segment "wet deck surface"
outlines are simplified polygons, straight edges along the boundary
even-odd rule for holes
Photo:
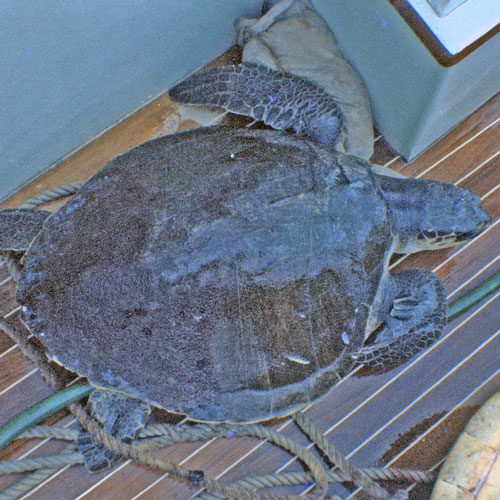
[[[426,469],[436,468],[475,409],[500,387],[500,291],[448,325],[441,340],[421,355],[398,368],[379,374],[358,370],[335,387],[327,397],[307,410],[307,414],[316,424],[356,465],[365,467],[388,465]],[[392,153],[381,138],[377,138],[372,162],[387,165],[406,175],[440,180],[455,183],[478,194],[495,221],[489,229],[464,246],[398,258],[393,268],[402,269],[420,266],[432,270],[443,280],[449,300],[455,299],[500,269],[500,95],[497,95],[419,158],[408,164]],[[38,499],[100,499],[107,498],[188,500],[198,491],[195,487],[124,461],[111,471],[90,475],[80,466],[65,469],[20,498]],[[175,116],[175,110],[166,97],[162,96],[149,104],[33,183],[0,207],[15,206],[33,194],[57,185],[85,179],[116,155],[164,131]],[[271,472],[303,470],[299,462],[286,452],[259,440],[246,438],[211,442],[205,446],[195,443],[176,445],[161,452],[161,456],[225,481]],[[0,334],[0,425],[52,392],[39,373],[7,336]],[[34,441],[14,442],[0,453],[0,460],[53,454],[62,448],[62,443]],[[19,312],[14,300],[14,284],[4,265],[0,267],[0,313],[17,322]],[[280,432],[303,443],[308,442],[289,419],[284,419],[274,425]],[[367,498],[346,487],[334,484],[328,492],[346,498]],[[429,499],[430,487],[407,485],[413,500]],[[48,423],[72,425],[73,419],[65,410],[49,419]],[[0,491],[16,480],[14,476],[0,477]],[[300,488],[281,488],[280,493],[304,493]]]

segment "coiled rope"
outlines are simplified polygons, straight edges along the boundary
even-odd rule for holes
[[[31,208],[35,208],[45,203],[56,200],[63,197],[75,194],[81,187],[85,182],[74,182],[71,183],[55,187],[37,194],[23,202],[19,207],[23,209]]]

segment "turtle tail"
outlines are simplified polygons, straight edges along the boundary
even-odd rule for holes
[[[280,72],[252,63],[245,63],[237,65],[211,68],[191,76],[169,90],[169,96],[178,102],[221,107],[232,113],[249,116],[279,130],[292,129],[299,134],[305,135],[331,148],[339,141],[343,123],[342,113],[335,99],[315,83],[300,77]]]

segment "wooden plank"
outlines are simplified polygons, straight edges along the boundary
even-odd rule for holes
[[[488,397],[496,391],[500,385],[500,373],[497,372],[479,384],[476,388],[449,411],[427,428],[424,432],[420,429],[411,436],[404,436],[390,451],[385,458],[390,459],[387,463],[397,467],[408,468],[417,463],[422,469],[436,468],[443,460],[436,461],[436,457],[443,457],[448,453],[450,446],[456,439],[474,413]],[[430,498],[431,485],[415,486],[414,491],[415,498]]]
[[[398,160],[398,164],[402,165],[404,174],[410,176],[415,176],[420,169],[422,165],[431,166],[444,161],[455,155],[460,156],[462,150],[468,146],[472,142],[479,146],[477,140],[482,141],[481,136],[491,128],[497,125],[500,120],[500,94],[497,94],[475,112],[458,125],[448,134],[438,141],[435,145],[424,152],[417,158],[406,164],[402,160]]]

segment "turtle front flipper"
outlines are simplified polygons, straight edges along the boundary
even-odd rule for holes
[[[379,331],[375,333],[375,340],[372,344],[368,344],[353,356],[358,362],[369,366],[390,367],[404,362],[433,343],[439,338],[446,323],[446,297],[442,282],[431,272],[424,269],[413,269],[396,273],[388,276],[387,296],[384,300],[385,307],[376,312],[377,322],[380,326]]]
[[[0,211],[0,251],[6,251],[23,252],[28,248],[31,242],[37,235],[40,231],[45,221],[52,213],[48,211],[36,209],[5,209]]]
[[[135,440],[139,432],[144,427],[152,408],[143,401],[115,391],[101,390],[94,390],[89,398],[88,407],[91,416],[100,422],[109,434],[129,444]],[[81,430],[77,439],[77,446],[84,459],[85,466],[89,472],[98,472],[112,466],[122,458],[118,455],[114,454],[102,445],[94,442],[87,431]]]
[[[172,99],[184,103],[221,107],[233,113],[249,116],[279,130],[292,129],[297,133],[310,137],[321,143],[333,148],[339,140],[343,122],[342,114],[338,105],[332,97],[314,82],[294,75],[280,72],[252,63],[244,63],[238,65],[212,68],[192,75],[171,89],[168,94]]]

